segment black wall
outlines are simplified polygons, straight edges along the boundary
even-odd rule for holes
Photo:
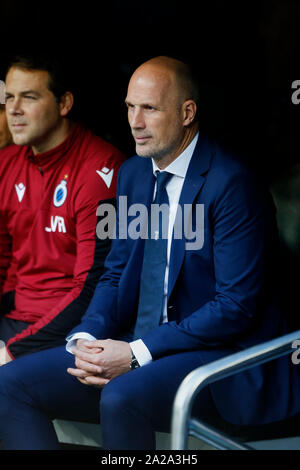
[[[2,1],[0,13],[0,79],[4,79],[5,67],[10,56],[29,50],[45,54],[52,53],[63,58],[74,81],[76,92],[76,110],[78,117],[97,133],[110,140],[122,149],[128,156],[135,152],[128,126],[124,102],[128,80],[134,68],[147,59],[156,55],[171,55],[192,63],[198,74],[202,92],[202,105],[200,111],[204,130],[239,153],[265,175],[265,179],[272,179],[299,160],[299,119],[300,107],[292,103],[292,81],[300,79],[299,62],[300,38],[298,25],[300,14],[298,3],[290,0],[240,2],[211,0],[207,2],[196,1],[156,0],[149,1],[125,0],[66,2],[42,2],[37,6],[30,2]]]

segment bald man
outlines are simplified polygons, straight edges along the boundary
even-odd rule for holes
[[[80,324],[67,337],[67,348],[56,348],[19,359],[0,368],[0,438],[5,449],[57,449],[59,445],[50,419],[54,417],[65,417],[77,420],[101,420],[102,440],[105,449],[155,449],[155,431],[169,431],[173,401],[178,387],[187,374],[198,366],[284,333],[283,323],[276,301],[276,271],[273,265],[276,236],[274,212],[272,203],[246,167],[199,133],[197,121],[198,94],[197,85],[188,67],[183,63],[169,57],[157,57],[139,67],[130,80],[126,101],[129,122],[136,145],[137,156],[126,161],[119,172],[117,230],[106,264],[106,270],[99,282],[90,305]],[[278,370],[268,365],[268,377],[279,377],[274,395],[273,383],[267,380],[262,366],[223,381],[201,392],[195,411],[202,418],[223,418],[235,424],[257,424],[281,419],[287,410],[294,411],[291,401],[287,407],[289,363],[288,358]],[[161,224],[154,216],[157,207],[162,211]]]

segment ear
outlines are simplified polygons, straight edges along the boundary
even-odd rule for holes
[[[65,116],[68,114],[73,106],[74,101],[74,97],[72,93],[70,92],[66,92],[61,98],[59,105],[60,113],[60,115],[64,117]]]
[[[197,108],[197,107],[196,103],[192,100],[188,100],[184,102],[183,107],[183,118],[184,116],[183,125],[185,126],[189,126],[194,120],[196,114]]]

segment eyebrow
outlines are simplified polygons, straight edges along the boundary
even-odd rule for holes
[[[137,104],[137,106],[144,107],[150,106],[154,108],[158,108],[157,104],[156,104],[149,102],[144,102]],[[130,105],[135,106],[134,103],[133,103],[129,100],[125,99],[125,103],[126,105]]]
[[[37,92],[33,90],[28,89],[30,90],[25,90],[21,92],[20,93],[21,96],[24,96],[30,94],[34,94],[36,96],[40,96],[40,93]],[[10,93],[8,90],[6,93],[6,96],[13,96],[13,93]]]

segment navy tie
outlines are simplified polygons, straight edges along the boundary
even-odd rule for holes
[[[164,203],[163,216],[151,211],[148,218],[148,237],[145,241],[144,255],[141,275],[139,300],[137,320],[134,333],[134,338],[136,339],[141,337],[149,331],[159,325],[163,311],[164,289],[164,282],[167,259],[167,240],[169,216],[169,202],[166,188],[166,184],[173,175],[167,172],[157,172],[157,182],[156,195],[152,207],[156,209]]]

